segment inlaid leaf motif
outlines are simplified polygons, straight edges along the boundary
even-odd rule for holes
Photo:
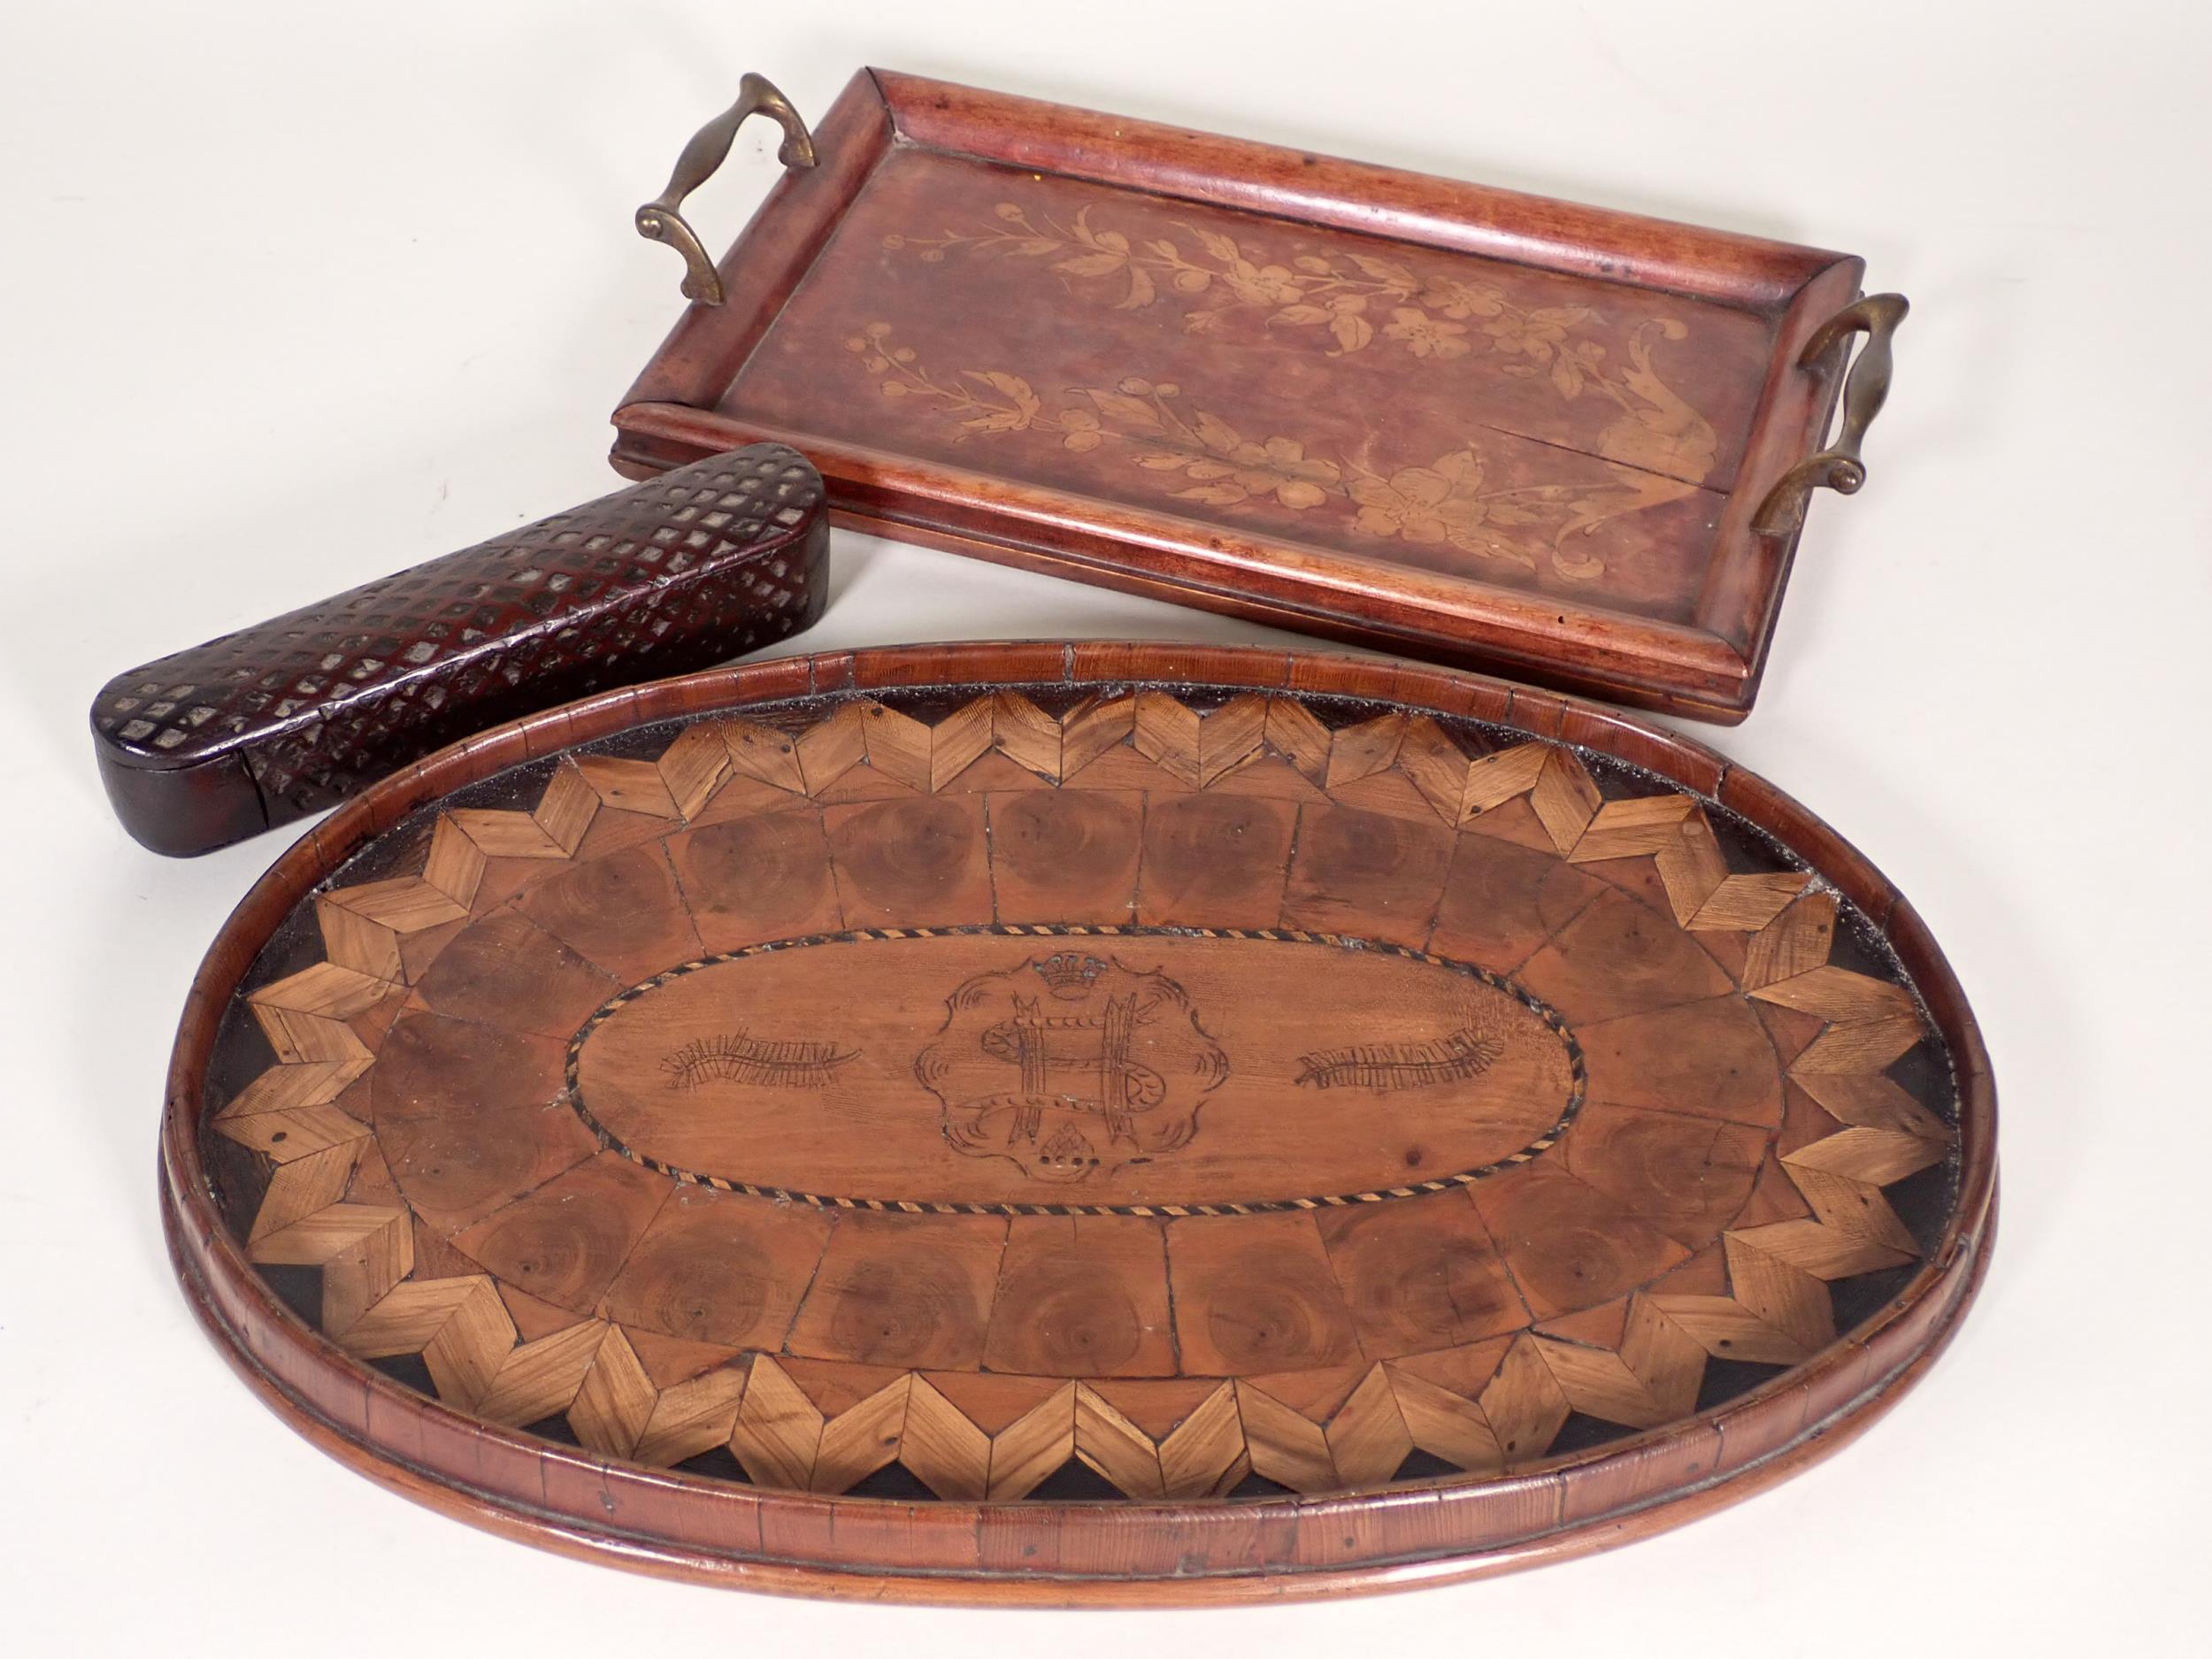
[[[1702,475],[1717,447],[1710,426],[1665,387],[1649,365],[1653,340],[1680,337],[1680,324],[1647,323],[1630,340],[1631,369],[1617,380],[1605,373],[1605,351],[1594,342],[1545,343],[1555,375],[1563,364],[1578,379],[1578,392],[1595,386],[1624,411],[1600,436],[1599,455],[1617,464],[1615,482],[1492,486],[1482,449],[1471,441],[1423,465],[1371,465],[1366,447],[1352,460],[1310,453],[1305,441],[1282,433],[1252,438],[1213,410],[1179,411],[1180,386],[1126,374],[1111,386],[1068,388],[1072,403],[1049,411],[1028,378],[1006,370],[966,370],[947,380],[933,375],[912,348],[893,342],[888,324],[874,322],[846,342],[869,373],[890,373],[879,388],[887,397],[920,400],[958,419],[957,442],[972,434],[1050,434],[1068,451],[1088,452],[1118,445],[1129,466],[1157,479],[1170,499],[1226,510],[1260,503],[1294,513],[1333,511],[1348,514],[1353,533],[1424,547],[1449,546],[1484,559],[1580,581],[1603,574],[1604,561],[1582,544],[1595,529],[1617,518],[1680,498],[1694,486],[1652,469],[1663,463]],[[1426,339],[1432,354],[1467,349],[1464,328],[1414,307],[1396,307],[1387,334]],[[1332,325],[1371,328],[1357,304],[1329,306]]]
[[[1224,453],[1233,452],[1243,441],[1236,430],[1215,415],[1202,411],[1196,417],[1196,429],[1201,439],[1210,448]]]
[[[1338,309],[1333,311],[1330,326],[1331,334],[1338,342],[1340,354],[1359,350],[1370,343],[1375,335],[1372,325],[1355,310]]]
[[[1663,383],[1651,367],[1650,354],[1655,339],[1680,340],[1687,334],[1684,326],[1671,319],[1655,319],[1640,326],[1629,340],[1630,367],[1621,376],[1631,397],[1617,399],[1625,413],[1600,434],[1599,450],[1609,459],[1681,479],[1702,480],[1717,459],[1718,440],[1709,422]]]
[[[1143,309],[1157,297],[1157,284],[1133,250],[1128,236],[1119,230],[1094,228],[1087,206],[1065,227],[1048,219],[1040,227],[1018,204],[1001,202],[994,211],[1001,227],[967,233],[949,229],[939,238],[887,235],[883,244],[887,250],[916,250],[923,261],[940,264],[949,251],[958,250],[973,255],[1013,257],[1053,257],[1049,269],[1070,283],[1123,277],[1125,285],[1116,309]]]
[[[1187,226],[1208,253],[1217,259],[1234,264],[1240,257],[1238,247],[1234,241],[1226,235],[1197,226]]]
[[[1364,274],[1393,290],[1409,293],[1419,284],[1409,268],[1395,261],[1368,254],[1353,253],[1348,256],[1351,264]]]
[[[1085,395],[1102,416],[1133,430],[1160,430],[1162,419],[1153,404],[1145,398],[1117,390],[1086,388]]]
[[[1262,337],[1294,342],[1328,339],[1323,355],[1338,358],[1369,349],[1379,337],[1418,361],[1436,365],[1479,362],[1508,377],[1544,380],[1566,403],[1594,390],[1617,405],[1627,419],[1612,426],[1608,457],[1632,465],[1632,454],[1656,456],[1668,475],[1701,482],[1714,457],[1700,462],[1701,417],[1680,418],[1680,401],[1650,367],[1647,352],[1640,370],[1615,373],[1601,344],[1575,335],[1603,321],[1588,305],[1522,307],[1498,285],[1459,272],[1421,271],[1407,261],[1364,250],[1302,251],[1282,263],[1218,230],[1179,220],[1179,235],[1134,238],[1118,227],[1098,226],[1087,204],[1064,226],[1047,216],[1040,225],[1017,203],[998,204],[994,228],[929,237],[887,236],[887,249],[914,249],[923,259],[940,263],[949,251],[1018,258],[1050,257],[1048,268],[1070,286],[1121,282],[1114,310],[1143,311],[1171,293],[1187,306],[1180,319],[1186,334],[1217,334],[1231,317],[1258,315]],[[1684,337],[1680,323],[1662,322],[1670,340]],[[1379,333],[1370,303],[1389,311]]]
[[[1025,430],[1034,420],[1042,405],[1026,380],[1002,371],[963,371],[966,377],[984,383],[1010,400],[1008,406],[987,408],[962,424],[967,428],[989,432]]]

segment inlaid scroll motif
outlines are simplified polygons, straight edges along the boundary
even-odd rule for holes
[[[1365,1087],[1379,1094],[1473,1078],[1486,1072],[1506,1051],[1502,1041],[1463,1026],[1442,1037],[1417,1041],[1356,1045],[1324,1049],[1301,1056],[1297,1084],[1320,1088]]]
[[[943,1135],[954,1148],[971,1156],[1007,1156],[1034,1179],[1077,1183],[1098,1171],[1176,1152],[1195,1135],[1202,1099],[1229,1076],[1227,1057],[1203,1029],[1184,987],[1157,972],[1142,972],[1079,951],[1064,951],[965,981],[948,1000],[948,1018],[940,1040],[917,1056],[915,1074],[941,1102]]]
[[[709,1082],[725,1081],[764,1087],[820,1088],[828,1086],[838,1069],[857,1056],[857,1051],[839,1051],[832,1042],[805,1040],[769,1041],[756,1038],[742,1029],[690,1041],[661,1059],[669,1089],[688,1091]]]
[[[1671,324],[1646,323],[1632,339],[1629,384],[1644,387],[1647,397],[1601,437],[1600,459],[1616,462],[1603,481],[1498,484],[1481,444],[1474,439],[1418,465],[1377,454],[1371,439],[1350,455],[1325,456],[1290,434],[1252,434],[1215,412],[1185,406],[1180,384],[1128,374],[1111,386],[1068,388],[1075,401],[1050,410],[1028,378],[1004,369],[934,370],[877,320],[844,342],[887,398],[905,399],[959,422],[956,441],[987,435],[1050,436],[1065,449],[1087,453],[1110,442],[1171,499],[1223,508],[1269,504],[1295,511],[1347,515],[1355,534],[1430,546],[1447,544],[1483,558],[1582,582],[1603,575],[1606,563],[1586,548],[1587,538],[1608,522],[1695,494],[1695,485],[1665,473],[1690,455],[1701,478],[1713,459],[1711,429],[1648,372],[1649,336]]]

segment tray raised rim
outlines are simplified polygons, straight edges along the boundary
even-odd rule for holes
[[[688,307],[615,411],[614,466],[637,478],[739,442],[769,440],[801,446],[823,471],[838,518],[855,528],[1315,632],[1722,724],[1740,721],[1755,700],[1799,536],[1755,536],[1749,521],[1769,487],[1822,442],[1840,384],[1837,364],[1793,366],[1820,323],[1858,295],[1864,263],[1855,257],[1128,119],[874,68],[857,71],[817,129],[823,165],[780,177],[719,264],[727,302]],[[725,415],[715,408],[883,160],[896,149],[911,148],[1512,263],[1587,280],[1694,297],[1768,317],[1778,333],[1733,487],[1726,495],[1693,620],[1679,625],[1465,577],[1440,577],[1265,534],[1240,535],[1211,522],[1119,508],[1072,490],[1031,488],[984,474]]]
[[[1996,1097],[1987,1056],[1963,995],[1916,912],[1855,848],[1789,797],[1694,742],[1612,711],[1492,680],[1359,658],[1231,648],[1037,642],[920,646],[779,659],[606,694],[504,726],[434,756],[379,785],[303,837],[250,891],[211,945],[186,1003],[169,1074],[161,1135],[162,1209],[173,1260],[195,1311],[241,1375],[311,1441],[382,1484],[493,1531],[666,1576],[821,1595],[974,1602],[1166,1604],[1279,1599],[1482,1576],[1624,1543],[1750,1494],[1845,1443],[1896,1399],[1947,1341],[1980,1284],[1994,1222]],[[427,1400],[347,1356],[284,1308],[230,1238],[210,1194],[196,1134],[206,1071],[232,992],[280,921],[354,852],[419,805],[507,767],[643,726],[764,702],[895,687],[991,687],[1055,682],[1221,686],[1374,698],[1503,724],[1627,760],[1734,810],[1796,850],[1885,933],[1950,1048],[1960,1090],[1961,1188],[1955,1214],[1918,1271],[1878,1317],[1819,1355],[1724,1406],[1663,1428],[1487,1481],[1446,1479],[1344,1497],[1052,1504],[817,1497],[642,1469],[495,1427]],[[1179,1540],[1174,1575],[1118,1567],[1140,1523]],[[1051,1565],[1012,1566],[1024,1548],[1050,1547]]]

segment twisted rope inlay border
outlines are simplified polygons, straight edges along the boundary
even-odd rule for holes
[[[913,928],[868,928],[764,941],[680,964],[627,988],[595,1010],[571,1039],[565,1056],[564,1100],[604,1149],[685,1184],[817,1208],[921,1215],[1202,1217],[1248,1215],[1380,1202],[1449,1190],[1529,1162],[1555,1146],[1579,1113],[1587,1090],[1584,1053],[1559,1012],[1511,979],[1465,962],[1409,948],[1328,933],[1285,928],[1210,928],[1102,924],[1023,924],[987,923]],[[596,1118],[583,1099],[579,1073],[581,1049],[600,1024],[649,993],[705,968],[793,949],[864,942],[978,936],[1010,938],[1170,938],[1231,940],[1317,945],[1377,953],[1439,967],[1514,998],[1542,1021],[1566,1050],[1571,1079],[1568,1100],[1557,1120],[1541,1135],[1503,1158],[1470,1169],[1403,1185],[1351,1192],[1243,1202],[1163,1204],[1025,1203],[887,1199],[828,1194],[740,1181],[676,1166],[633,1148]]]

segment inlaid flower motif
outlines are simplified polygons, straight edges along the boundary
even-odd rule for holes
[[[1277,265],[1259,265],[1240,255],[1226,272],[1220,273],[1220,280],[1241,302],[1270,306],[1294,303],[1302,298],[1304,290],[1288,268]]]
[[[1494,508],[1502,511],[1507,503],[1494,498],[1486,501],[1482,493],[1486,470],[1481,457],[1471,445],[1440,457],[1432,465],[1400,468],[1386,478],[1371,473],[1354,480],[1348,492],[1361,508],[1354,527],[1365,534],[1399,536],[1419,544],[1432,544],[1446,541],[1468,550],[1486,554],[1495,553],[1494,538],[1481,530]]]
[[[1416,466],[1400,469],[1386,478],[1373,476],[1355,479],[1349,487],[1352,499],[1361,506],[1354,527],[1363,534],[1382,537],[1399,536],[1418,544],[1438,544],[1447,540],[1450,526],[1437,508],[1451,495],[1451,482],[1433,468]]]
[[[1300,442],[1278,435],[1260,443],[1244,442],[1234,447],[1231,457],[1237,465],[1231,476],[1253,494],[1271,493],[1282,505],[1299,511],[1320,505],[1328,498],[1325,486],[1338,482],[1340,468],[1328,460],[1307,457]]]
[[[1587,307],[1555,307],[1521,311],[1507,311],[1483,326],[1483,331],[1501,350],[1525,354],[1538,365],[1549,363],[1569,331],[1590,319],[1591,313]]]
[[[1196,411],[1187,419],[1172,415],[1160,403],[1143,404],[1132,398],[1094,392],[1088,395],[1105,416],[1141,434],[1148,444],[1133,457],[1136,465],[1148,471],[1178,473],[1193,481],[1171,492],[1179,498],[1217,505],[1233,505],[1256,495],[1271,495],[1284,507],[1300,511],[1324,504],[1340,481],[1341,470],[1335,462],[1308,456],[1301,442],[1279,435],[1253,442],[1210,411]],[[1171,395],[1172,387],[1156,388],[1161,397]]]
[[[1421,304],[1455,319],[1498,317],[1504,310],[1504,292],[1489,284],[1453,278],[1437,278],[1417,296]]]
[[[1450,358],[1464,355],[1470,349],[1464,325],[1434,319],[1420,310],[1402,307],[1393,311],[1394,320],[1382,330],[1387,337],[1402,342],[1416,357]]]

